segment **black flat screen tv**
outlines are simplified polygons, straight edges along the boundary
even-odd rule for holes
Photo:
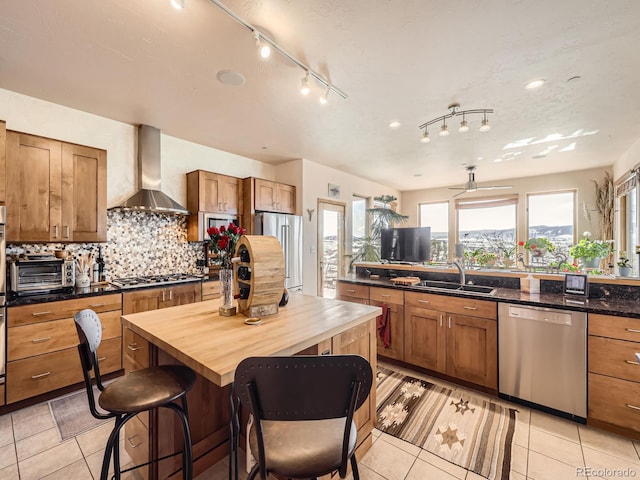
[[[381,259],[390,262],[403,262],[416,263],[425,262],[430,260],[430,227],[415,227],[413,228],[390,228],[382,230],[381,239]]]

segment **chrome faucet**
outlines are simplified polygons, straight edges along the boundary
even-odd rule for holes
[[[455,266],[458,270],[459,274],[459,280],[460,284],[464,286],[466,282],[465,281],[465,275],[464,268],[458,261],[454,261],[452,262],[447,262],[447,265],[451,265]]]

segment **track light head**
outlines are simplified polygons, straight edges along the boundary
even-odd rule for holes
[[[430,139],[429,134],[426,128],[421,139],[421,143],[425,143],[425,144],[430,142]]]
[[[178,10],[181,10],[185,8],[185,0],[171,0],[171,3],[174,8]]]
[[[320,96],[319,100],[320,104],[325,105],[328,103],[328,97],[331,90],[331,86],[327,86],[327,88],[324,94],[325,95]]]
[[[303,78],[302,77],[301,84],[301,91],[302,95],[308,95],[310,92],[309,79],[309,75],[308,70]]]
[[[450,132],[449,131],[447,126],[446,123],[443,123],[439,133],[440,136],[448,136]]]
[[[469,127],[464,114],[463,115],[463,119],[460,124],[460,127],[458,128],[458,132],[463,133],[464,133],[469,131]]]
[[[488,132],[490,129],[491,128],[487,119],[485,118],[484,118],[481,123],[481,125],[479,129],[480,132]]]
[[[270,45],[261,41],[260,35],[258,31],[254,29],[254,37],[256,42],[256,46],[258,47],[260,54],[260,56],[264,59],[270,58],[269,57],[271,53],[271,49]]]
[[[423,137],[428,137],[427,130],[429,126],[440,124],[442,122],[439,132],[439,136],[448,136],[450,132],[447,126],[447,119],[450,119],[454,117],[462,116],[462,120],[458,128],[458,132],[464,133],[469,131],[470,129],[469,125],[466,119],[466,115],[482,115],[483,119],[479,130],[482,132],[486,132],[490,130],[489,122],[486,115],[494,113],[494,109],[478,109],[460,110],[460,104],[455,103],[448,106],[450,113],[434,118],[418,126],[420,130],[424,130],[424,134],[421,140],[424,144],[430,142]]]

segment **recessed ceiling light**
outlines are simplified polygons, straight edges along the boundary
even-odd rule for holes
[[[422,175],[421,173],[417,173],[412,176],[416,177],[421,177]]]
[[[174,8],[178,10],[181,10],[185,8],[185,0],[171,0],[171,3]]]
[[[479,156],[481,157],[477,157],[478,162],[479,161],[483,160],[483,157]]]
[[[498,158],[493,161],[496,163],[498,163],[503,161],[503,160],[502,158]]]
[[[535,89],[541,87],[545,82],[545,80],[543,79],[539,79],[531,81],[530,82],[526,84],[526,89]]]
[[[397,128],[401,125],[399,121],[394,121],[396,120],[389,122],[389,127],[392,128]]]
[[[241,74],[237,72],[229,70],[221,70],[217,72],[216,77],[220,83],[230,86],[242,86],[245,82],[245,77]]]

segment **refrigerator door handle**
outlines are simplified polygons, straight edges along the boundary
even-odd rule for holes
[[[285,267],[285,278],[290,278],[290,255],[289,234],[290,234],[288,225],[281,225],[282,233],[282,245],[284,253]]]

